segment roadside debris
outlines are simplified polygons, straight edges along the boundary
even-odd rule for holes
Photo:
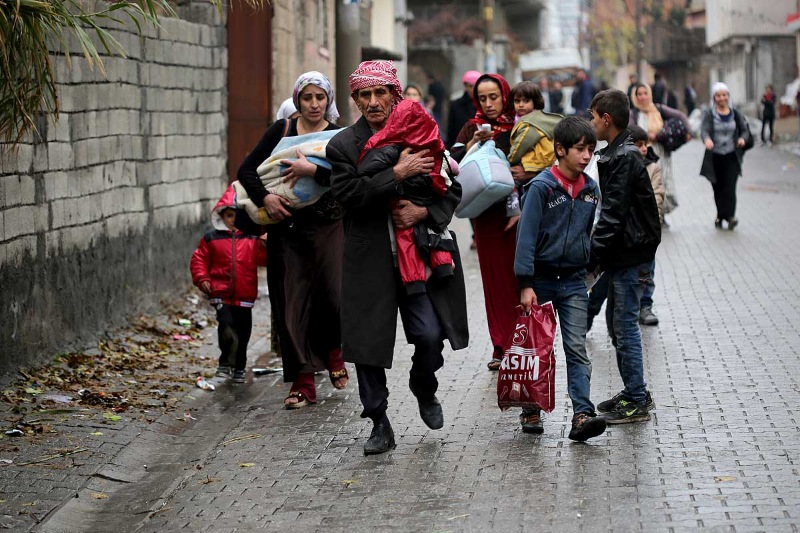
[[[198,376],[195,381],[197,387],[204,390],[214,391],[216,386],[206,380],[205,376]]]

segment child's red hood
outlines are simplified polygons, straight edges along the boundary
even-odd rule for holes
[[[235,197],[235,193],[232,185],[229,185],[218,202],[212,210],[211,215],[211,219],[213,227],[218,230],[225,230],[230,231],[222,219],[220,212],[226,208],[236,208]]]

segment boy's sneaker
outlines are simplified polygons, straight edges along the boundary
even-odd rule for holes
[[[610,399],[599,403],[596,407],[598,412],[605,413],[613,411],[616,405],[620,400],[627,399],[624,394],[624,392],[620,392]],[[646,390],[646,395],[645,406],[648,412],[655,409],[656,405],[649,390]]]
[[[215,375],[216,377],[229,378],[231,377],[232,371],[231,367],[222,365],[220,365],[217,369]]]
[[[578,413],[573,416],[571,429],[568,438],[572,440],[582,442],[601,434],[606,430],[607,422],[603,417],[599,417],[592,414],[582,413]]]
[[[235,383],[245,383],[246,379],[246,370],[244,369],[237,369],[233,371],[232,381]]]
[[[649,420],[650,416],[645,404],[639,404],[623,399],[621,399],[616,405],[613,411],[604,414],[603,416],[608,424],[620,424],[642,422]]]
[[[646,307],[641,307],[639,317],[639,323],[643,325],[658,325],[659,321],[658,317],[654,314],[651,306],[644,306]]]
[[[533,410],[535,411],[523,412],[520,416],[520,421],[523,433],[539,434],[543,434],[543,424],[540,410]]]

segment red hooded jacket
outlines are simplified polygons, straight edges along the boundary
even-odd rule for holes
[[[205,280],[211,283],[210,303],[214,304],[221,303],[244,307],[252,307],[257,297],[258,288],[257,267],[266,265],[266,249],[257,236],[247,235],[238,230],[232,231],[226,227],[220,215],[221,211],[226,208],[235,208],[233,187],[229,187],[212,211],[211,217],[214,229],[205,234],[191,258],[190,268],[194,284],[199,287]]]

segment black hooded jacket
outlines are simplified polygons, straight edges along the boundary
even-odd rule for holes
[[[599,153],[598,168],[602,204],[600,216],[592,238],[592,264],[599,264],[603,270],[616,270],[644,263],[653,260],[661,238],[661,228],[656,201],[645,163],[626,130],[622,131],[609,145]]]

